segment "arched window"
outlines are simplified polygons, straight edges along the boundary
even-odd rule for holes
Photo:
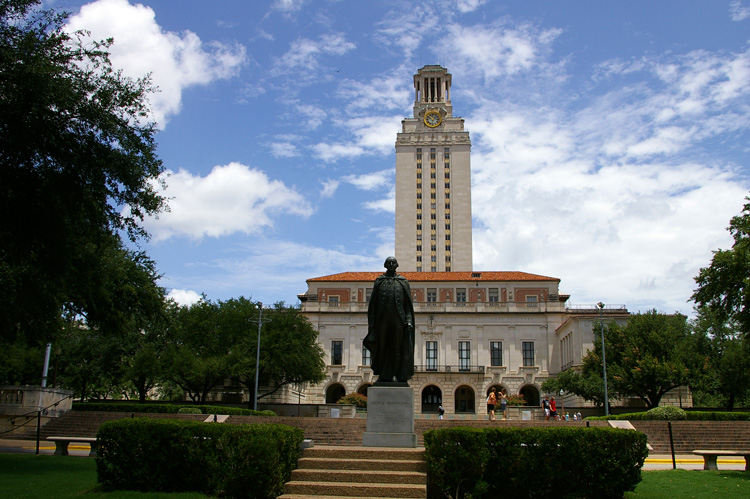
[[[344,386],[338,383],[334,383],[326,389],[326,403],[331,404],[337,403],[339,399],[346,395],[346,390]]]

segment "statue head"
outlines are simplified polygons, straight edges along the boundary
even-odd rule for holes
[[[387,257],[384,263],[384,267],[389,270],[394,270],[398,267],[398,263],[395,257],[391,256]]]

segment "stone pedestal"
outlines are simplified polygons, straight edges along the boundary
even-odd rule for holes
[[[414,393],[411,387],[369,386],[367,394],[368,399],[366,432],[363,437],[363,446],[380,447],[417,447],[417,439],[414,422]]]

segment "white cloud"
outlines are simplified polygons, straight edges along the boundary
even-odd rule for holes
[[[472,12],[481,6],[485,4],[487,0],[457,0],[456,5],[459,12],[464,13]]]
[[[388,169],[380,171],[361,175],[350,175],[343,178],[342,181],[346,182],[362,190],[369,191],[373,191],[382,190],[386,188],[390,189],[393,185],[394,173],[394,169]]]
[[[300,154],[294,144],[287,142],[274,142],[269,144],[271,149],[271,153],[274,157],[278,158],[283,157],[287,158],[299,156]]]
[[[509,26],[502,22],[489,25],[462,26],[454,23],[447,27],[446,36],[437,48],[438,53],[448,60],[452,71],[466,78],[478,77],[485,80],[494,80],[534,70],[544,73],[551,67],[545,60],[553,41],[563,32],[559,29],[542,29],[527,23],[514,26]]]
[[[167,293],[167,298],[175,301],[178,305],[185,306],[191,306],[197,303],[204,298],[198,293],[192,290],[178,289],[172,289]]]
[[[362,155],[375,153],[383,155],[393,152],[395,134],[400,130],[401,117],[395,116],[373,116],[369,117],[354,118],[336,123],[349,134],[353,134],[353,139],[345,143],[320,143],[313,146],[314,153],[321,159],[327,162],[333,162],[342,159],[348,159]]]
[[[331,179],[321,182],[323,187],[321,193],[321,197],[326,198],[330,198],[334,195],[340,184],[340,181],[336,180],[329,180]]]
[[[298,192],[279,181],[270,179],[264,172],[234,162],[223,166],[215,166],[206,177],[196,176],[184,170],[168,172],[167,189],[163,194],[169,198],[170,211],[160,214],[158,218],[147,219],[144,224],[156,242],[177,236],[186,236],[194,239],[225,236],[235,233],[254,234],[265,228],[273,226],[273,216],[283,214],[305,217],[309,217],[313,211],[309,204]]]
[[[740,211],[748,188],[731,162],[718,163],[703,142],[730,132],[750,130],[750,83],[741,79],[747,67],[748,54],[693,53],[638,60],[632,64],[614,62],[599,66],[612,88],[576,111],[569,110],[570,101],[547,106],[531,103],[509,105],[491,95],[467,120],[472,132],[472,167],[475,268],[521,270],[562,278],[562,291],[572,294],[573,303],[596,303],[627,304],[632,311],[655,307],[664,311],[691,312],[689,300],[699,268],[710,263],[711,251],[732,242],[725,228],[730,218]],[[618,82],[620,75],[627,75],[628,85]],[[643,77],[633,83],[638,72]]]
[[[321,159],[327,162],[336,161],[343,158],[350,158],[359,156],[365,154],[365,150],[361,147],[349,144],[336,144],[318,143],[320,144],[313,145],[312,148],[317,156]]]
[[[742,21],[746,19],[750,18],[750,8],[743,6],[740,0],[731,0],[729,7],[730,16],[732,21]]]
[[[292,42],[290,49],[275,62],[273,75],[278,75],[294,73],[298,76],[307,75],[305,78],[309,77],[309,72],[317,70],[320,64],[320,58],[324,56],[340,56],[356,48],[355,44],[346,40],[345,36],[340,33],[329,33],[320,36],[317,40],[305,38],[300,38]]]
[[[240,66],[246,61],[245,48],[238,44],[232,45],[216,42],[203,43],[195,33],[186,30],[181,33],[167,32],[160,27],[151,8],[140,4],[132,5],[126,0],[99,0],[82,7],[79,13],[69,18],[68,30],[89,30],[93,39],[115,38],[110,50],[112,65],[122,69],[125,75],[136,79],[151,73],[154,85],[160,90],[150,96],[153,118],[162,129],[170,117],[180,111],[183,89],[195,85],[206,85],[216,80],[229,78],[236,75]]]

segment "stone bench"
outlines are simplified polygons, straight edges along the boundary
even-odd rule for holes
[[[746,466],[744,471],[750,471],[750,450],[693,450],[693,454],[699,455],[704,458],[704,470],[718,470],[717,463],[717,458],[720,456],[741,456],[745,458]]]
[[[68,446],[71,442],[80,443],[88,443],[90,446],[90,451],[89,456],[96,457],[98,453],[99,446],[95,437],[79,437],[57,436],[51,436],[46,439],[55,443],[56,449],[53,455],[69,455]]]

